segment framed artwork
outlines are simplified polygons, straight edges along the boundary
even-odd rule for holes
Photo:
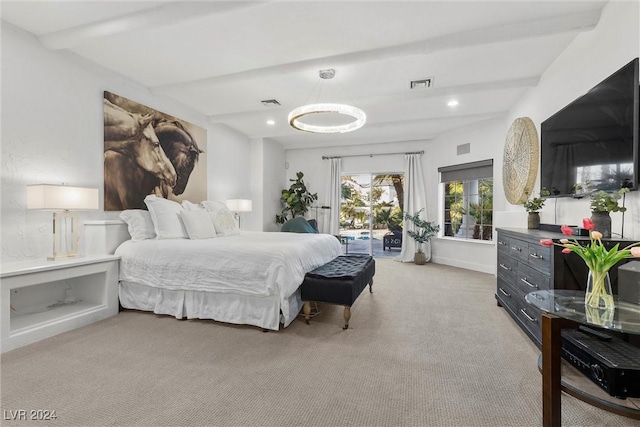
[[[206,154],[207,133],[205,129],[115,94],[105,91],[103,100],[104,110],[104,211],[116,211],[128,209],[146,209],[144,198],[150,194],[179,202],[186,200],[196,203],[207,200]]]

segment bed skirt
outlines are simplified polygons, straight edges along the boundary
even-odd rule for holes
[[[171,315],[179,319],[207,319],[236,324],[246,324],[272,330],[278,330],[280,324],[287,326],[293,321],[302,308],[302,302],[299,289],[283,301],[276,295],[266,297],[260,296],[239,295],[227,293],[187,290],[169,290],[125,281],[121,281],[119,287],[120,304],[125,308],[153,312],[157,314]]]

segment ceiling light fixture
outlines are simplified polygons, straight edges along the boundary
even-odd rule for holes
[[[458,101],[454,99],[455,100],[451,100],[446,104],[450,107],[454,107],[460,104],[459,103]]]
[[[275,121],[271,119],[270,119],[266,121],[266,124],[271,126],[275,125]]]
[[[344,133],[353,131],[362,127],[366,122],[366,114],[360,109],[351,105],[332,103],[315,103],[301,106],[296,108],[289,113],[288,118],[289,124],[293,127],[299,130],[314,133],[322,133],[326,134],[333,133]],[[335,114],[351,117],[356,120],[345,123],[337,123],[333,122],[329,123],[315,124],[303,121],[302,118],[307,119],[313,115],[323,115],[335,120]],[[335,69],[319,70],[320,79],[327,80],[334,78],[335,74]]]

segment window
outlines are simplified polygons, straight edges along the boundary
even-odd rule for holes
[[[475,240],[492,240],[493,194],[493,160],[476,162],[439,168],[438,170],[441,174],[441,183],[443,187],[443,223],[441,227],[444,236],[455,238]]]

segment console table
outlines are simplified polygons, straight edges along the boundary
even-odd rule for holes
[[[603,319],[591,316],[584,310],[584,292],[564,290],[541,290],[526,294],[525,298],[527,303],[542,311],[542,381],[543,427],[555,427],[561,425],[561,393],[563,389],[575,397],[588,403],[621,415],[640,420],[640,410],[632,404],[627,407],[615,404],[615,397],[609,400],[595,397],[585,392],[576,392],[562,383],[561,356],[562,344],[560,331],[564,328],[574,328],[582,324],[619,332],[633,334],[640,334],[640,306],[616,301],[616,308],[612,318]]]

